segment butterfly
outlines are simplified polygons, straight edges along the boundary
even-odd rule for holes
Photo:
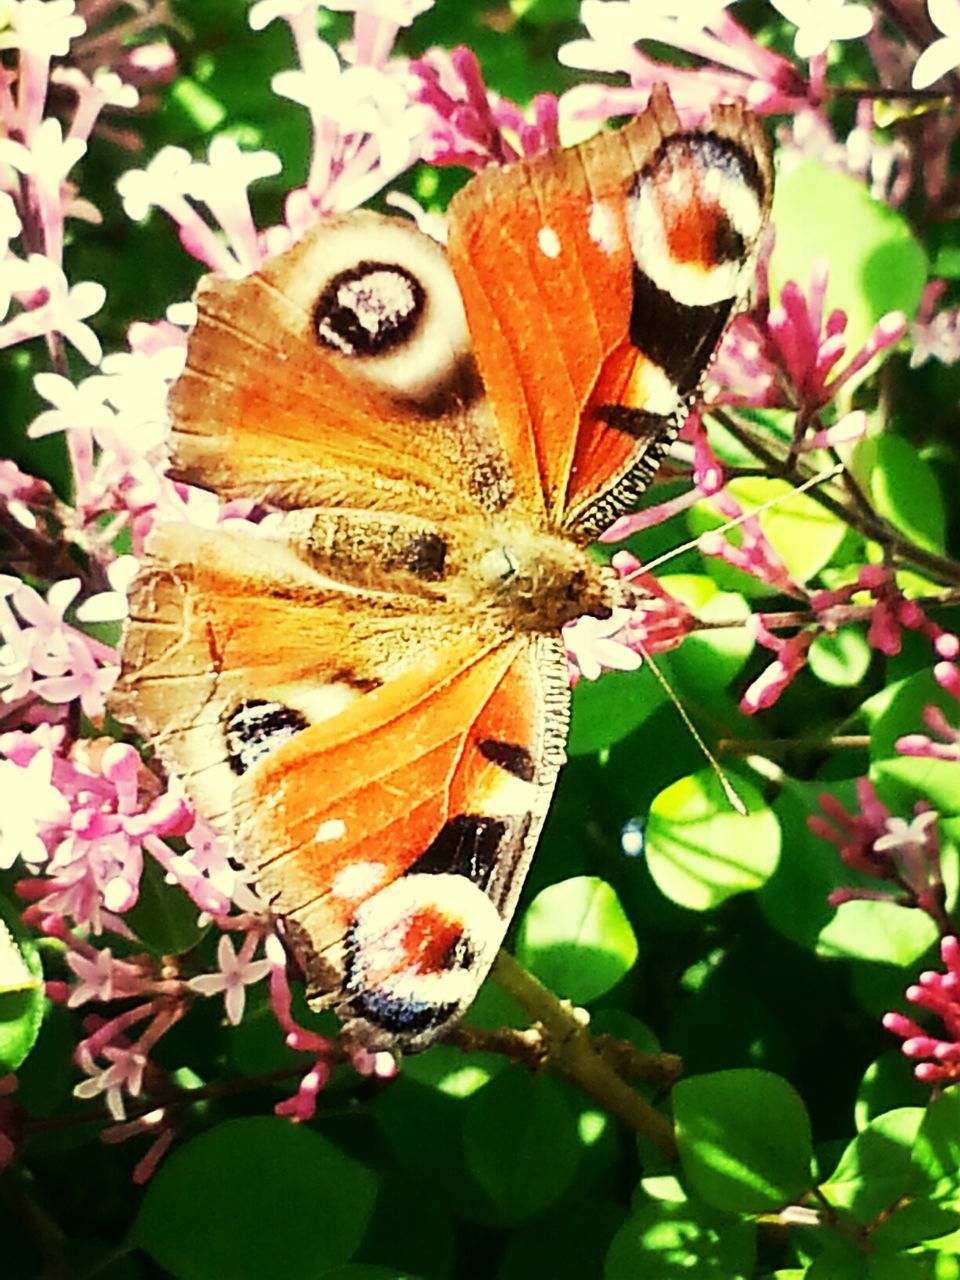
[[[608,616],[629,590],[586,549],[598,532],[635,503],[680,427],[726,325],[748,290],[773,190],[769,148],[759,122],[741,105],[717,106],[703,126],[685,130],[662,86],[638,118],[582,144],[480,172],[451,201],[445,249],[404,219],[363,211],[319,221],[301,242],[241,281],[204,277],[185,370],[171,391],[172,476],[229,498],[253,498],[283,513],[268,531],[165,525],[154,529],[133,592],[114,711],[140,728],[207,818],[234,839],[302,969],[312,1005],[337,1007],[347,1038],[369,1049],[421,1050],[450,1030],[472,1002],[505,936],[564,758],[570,691],[561,627],[581,615]]]

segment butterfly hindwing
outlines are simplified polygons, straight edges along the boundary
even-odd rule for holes
[[[168,526],[154,533],[150,560],[135,584],[125,645],[126,672],[113,704],[118,715],[141,725],[206,816],[228,832],[296,946],[311,994],[321,1005],[336,1003],[368,1048],[401,1042],[414,1049],[434,1038],[469,1005],[502,940],[561,765],[568,701],[565,660],[560,642],[542,636],[510,637],[493,627],[467,625],[439,603],[399,594],[354,592],[330,583],[279,537]]]

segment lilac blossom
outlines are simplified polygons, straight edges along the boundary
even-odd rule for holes
[[[883,1017],[883,1026],[904,1040],[901,1050],[906,1057],[916,1062],[914,1073],[917,1079],[933,1085],[948,1085],[960,1080],[960,941],[952,935],[941,940],[941,956],[945,972],[926,971],[920,975],[918,982],[907,989],[906,998],[913,1004],[934,1014],[943,1024],[945,1036],[932,1035],[911,1018],[892,1011]]]
[[[190,979],[187,985],[193,990],[205,995],[223,992],[228,1022],[238,1026],[243,1016],[246,986],[259,981],[271,971],[271,960],[264,958],[255,961],[252,957],[260,939],[257,933],[249,932],[245,937],[239,953],[235,951],[229,937],[226,933],[221,936],[217,950],[218,972],[210,974],[201,974]]]
[[[925,89],[960,65],[960,4],[955,0],[927,0],[927,7],[930,19],[941,35],[922,52],[913,70],[911,82],[914,89]]]

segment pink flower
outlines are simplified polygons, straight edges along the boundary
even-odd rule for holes
[[[556,100],[549,94],[536,95],[530,109],[531,118],[517,105],[495,94],[487,88],[476,56],[468,48],[460,47],[448,54],[436,49],[411,65],[422,83],[417,95],[419,101],[431,109],[432,117],[423,156],[431,163],[441,165],[463,165],[478,171],[490,162],[502,163],[555,148],[558,144],[558,112]]]
[[[0,684],[3,700],[10,701],[32,694],[54,703],[79,700],[86,716],[96,718],[103,714],[106,695],[114,684],[120,670],[113,650],[64,622],[64,613],[80,591],[80,579],[63,580],[51,586],[45,600],[31,587],[12,578],[0,579],[0,637],[5,642],[0,651]]]
[[[807,88],[793,64],[764,47],[726,12],[726,0],[658,0],[653,6],[642,0],[583,0],[580,16],[589,36],[561,46],[559,58],[566,65],[609,74],[624,73],[629,77],[630,87],[582,84],[564,94],[559,107],[565,118],[596,119],[637,113],[646,103],[653,84],[666,83],[679,110],[692,122],[703,118],[717,99],[745,99],[754,109],[764,113],[793,111],[806,100]],[[637,47],[645,39],[669,45],[701,60],[694,68],[654,59]]]
[[[235,952],[230,938],[225,934],[221,936],[217,952],[219,973],[202,975],[189,979],[188,986],[206,996],[223,991],[228,1021],[238,1026],[242,1019],[245,1001],[245,986],[259,981],[271,971],[271,963],[269,959],[252,960],[252,955],[259,943],[261,935],[257,932],[249,932],[244,939],[239,954]]]
[[[47,772],[60,800],[54,810],[47,790],[34,789],[35,808],[28,808],[20,798],[21,824],[33,823],[32,856],[40,863],[38,839],[46,852],[39,878],[19,882],[18,892],[31,903],[24,916],[42,925],[52,920],[73,919],[99,933],[105,926],[123,932],[119,917],[137,901],[144,849],[152,850],[151,842],[165,835],[182,834],[192,821],[192,814],[180,796],[161,792],[155,779],[144,771],[134,748],[108,739],[79,741],[66,753],[63,734],[42,734],[39,729],[31,733],[13,733],[0,738],[0,748],[23,774],[38,755],[51,760],[33,768]],[[7,773],[7,786],[16,787],[17,776]]]
[[[296,1094],[276,1104],[275,1113],[299,1122],[310,1120],[315,1113],[317,1095],[330,1079],[335,1049],[333,1042],[299,1025],[292,1016],[292,995],[286,973],[287,957],[282,945],[275,934],[266,939],[265,950],[271,964],[270,977],[270,996],[273,1012],[285,1034],[285,1044],[293,1050],[311,1055],[313,1062],[301,1079]]]
[[[941,942],[941,956],[946,972],[927,971],[920,975],[919,982],[907,988],[906,997],[910,1002],[935,1014],[944,1025],[945,1037],[932,1036],[915,1022],[899,1013],[887,1013],[883,1019],[883,1026],[905,1040],[900,1049],[906,1057],[918,1061],[914,1069],[915,1078],[930,1084],[950,1084],[960,1080],[960,943],[955,936],[945,936]]]
[[[942,927],[945,923],[944,902],[945,898],[937,826],[938,816],[923,802],[918,802],[911,821],[896,817],[879,799],[871,783],[863,778],[857,780],[857,793],[861,814],[849,814],[835,797],[825,792],[818,798],[825,818],[815,814],[806,820],[810,830],[838,847],[841,859],[850,867],[895,887],[897,893],[859,888],[839,889],[829,896],[832,905],[863,898],[893,901],[902,906],[921,909]]]
[[[747,619],[746,626],[760,644],[776,653],[776,659],[749,686],[740,700],[740,708],[746,715],[767,709],[774,704],[806,663],[808,650],[815,634],[812,630],[804,630],[787,639],[777,636],[768,629],[761,615],[753,615]]]

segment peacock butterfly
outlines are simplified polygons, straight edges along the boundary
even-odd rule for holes
[[[717,106],[701,128],[682,129],[667,90],[658,88],[640,117],[577,147],[482,171],[451,202],[446,250],[403,220],[363,211],[320,221],[301,242],[241,281],[205,277],[185,371],[171,393],[174,476],[227,497],[252,497],[285,513],[269,533],[158,526],[134,589],[115,710],[145,733],[204,814],[234,838],[302,966],[314,1006],[336,1005],[348,1036],[368,1048],[422,1049],[446,1033],[471,1003],[505,935],[563,760],[570,697],[561,625],[623,602],[624,586],[588,556],[587,543],[640,495],[677,432],[725,326],[747,290],[770,203],[773,170],[761,125],[740,105]]]

